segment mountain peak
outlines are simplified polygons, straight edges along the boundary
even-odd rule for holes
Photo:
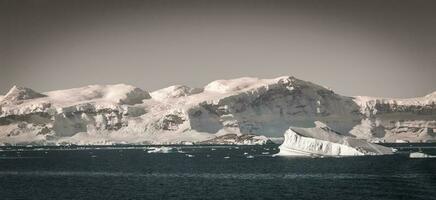
[[[425,97],[428,98],[436,99],[436,91],[435,91],[431,93],[426,95]]]
[[[46,95],[36,92],[33,90],[29,88],[21,87],[14,85],[4,97],[3,96],[2,102],[15,102],[24,100],[33,99],[37,98],[46,97]]]

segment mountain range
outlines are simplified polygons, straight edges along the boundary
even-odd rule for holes
[[[281,138],[290,127],[315,128],[315,122],[321,122],[340,135],[372,142],[427,142],[436,140],[436,92],[421,97],[404,99],[380,98],[360,96],[350,97],[341,95],[328,88],[290,76],[285,76],[272,79],[262,79],[249,77],[227,80],[216,80],[201,88],[193,88],[182,85],[177,85],[151,92],[132,86],[123,84],[109,85],[93,85],[77,88],[40,93],[29,88],[13,86],[7,94],[0,96],[0,145],[26,145],[30,144],[45,145],[77,144],[82,145],[125,144],[264,144]]]

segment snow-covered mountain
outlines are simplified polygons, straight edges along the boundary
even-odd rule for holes
[[[219,80],[211,82],[203,88],[192,88],[180,85],[173,86],[149,93],[139,88],[123,84],[113,85],[94,85],[78,88],[41,93],[36,92],[28,88],[14,87],[0,99],[0,144],[103,144],[124,143],[147,144],[202,143],[227,143],[261,144],[268,142],[267,137],[281,137],[291,127],[314,128],[314,121],[321,121],[344,136],[360,138],[372,141],[395,141],[399,140],[422,141],[435,139],[436,118],[435,93],[420,98],[408,99],[390,99],[363,97],[348,97],[340,95],[327,88],[292,77],[281,77],[273,79],[262,79],[245,77],[231,80]]]

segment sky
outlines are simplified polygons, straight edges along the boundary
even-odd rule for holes
[[[0,94],[4,94],[14,85],[28,87],[40,92],[77,87],[93,84],[108,84],[121,83],[130,84],[150,91],[176,84],[201,87],[214,80],[249,76],[253,77],[270,78],[288,75],[329,87],[341,94],[353,96],[358,95],[392,97],[407,97],[422,96],[436,90],[436,1],[409,0],[357,1],[349,0],[307,1],[247,0],[239,1],[185,0],[181,1],[161,0],[150,1],[100,0],[20,0],[0,0]]]

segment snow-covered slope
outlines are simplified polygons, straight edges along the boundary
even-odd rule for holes
[[[280,151],[277,155],[286,156],[350,156],[373,155],[379,155],[392,154],[393,152],[391,148],[380,146],[381,145],[372,144],[364,140],[351,137],[344,136],[334,131],[324,124],[320,122],[315,122],[316,127],[312,128],[302,128],[292,127],[284,133],[285,139],[282,145],[279,147]]]
[[[361,113],[365,116],[362,117],[361,123],[356,126],[349,132],[359,138],[383,142],[385,141],[389,142],[402,141],[400,140],[417,142],[424,141],[434,141],[436,137],[435,131],[436,127],[436,92],[432,93],[422,97],[403,99],[381,98],[358,96],[353,99],[360,108]]]
[[[341,96],[327,88],[292,77],[285,76],[272,79],[263,79],[246,77],[237,79],[214,81],[199,89],[179,85],[166,88],[149,93],[133,86],[121,84],[115,85],[93,85],[80,88],[39,93],[27,88],[15,87],[0,100],[0,144],[26,144],[30,143],[45,144],[105,144],[122,143],[167,144],[191,142],[202,143],[218,143],[222,141],[238,143],[262,143],[263,139],[256,136],[281,137],[291,127],[313,127],[315,121],[321,121],[339,132],[343,135],[371,140],[386,141],[401,139],[412,141],[434,140],[435,117],[434,94],[414,100],[380,100],[372,98]]]
[[[402,99],[386,98],[382,98],[362,96],[356,96],[353,100],[358,104],[361,109],[361,112],[369,116],[378,114],[380,112],[407,112],[426,113],[430,113],[434,112],[435,108],[436,100],[436,92],[432,93],[422,97]]]
[[[2,96],[0,100],[1,100],[2,104],[12,104],[19,103],[20,101],[45,97],[45,95],[41,94],[36,92],[31,89],[22,87],[13,86],[8,93],[4,96]]]
[[[151,95],[153,99],[157,100],[161,100],[161,101],[174,98],[189,96],[189,95],[201,93],[203,90],[204,89],[196,88],[192,88],[182,85],[176,85],[172,86],[155,91],[150,94]]]

